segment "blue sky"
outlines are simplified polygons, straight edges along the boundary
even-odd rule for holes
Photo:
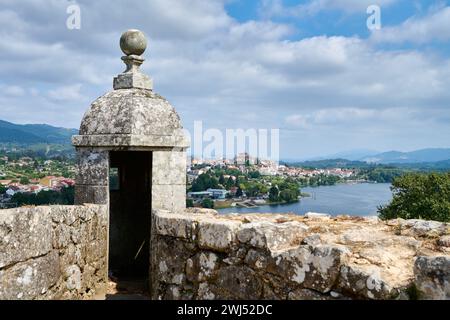
[[[179,112],[185,127],[191,130],[195,120],[202,120],[205,128],[280,129],[281,158],[305,158],[331,154],[352,149],[397,150],[407,151],[427,147],[450,147],[450,1],[386,0],[251,0],[152,0],[132,1],[0,0],[0,119],[21,123],[46,123],[67,127],[77,127],[89,104],[112,87],[112,78],[123,70],[118,42],[121,33],[128,28],[139,28],[149,36],[149,44],[144,69],[154,80],[156,91],[166,97]],[[371,31],[366,27],[367,7],[373,4],[381,6],[382,30]],[[81,30],[66,29],[67,7],[75,3],[81,7]]]

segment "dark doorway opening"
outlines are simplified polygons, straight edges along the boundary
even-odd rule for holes
[[[121,152],[110,152],[110,220],[109,243],[109,270],[110,278],[117,286],[118,292],[126,292],[128,286],[133,290],[148,290],[150,262],[150,238],[151,216],[151,178],[152,152]]]

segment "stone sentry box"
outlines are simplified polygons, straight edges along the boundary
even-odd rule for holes
[[[125,55],[122,59],[127,66],[125,71],[114,78],[114,90],[106,94],[94,101],[82,120],[79,135],[74,136],[72,140],[77,152],[78,171],[76,179],[75,204],[108,204],[110,213],[109,250],[109,269],[115,276],[134,277],[139,276],[143,279],[149,277],[151,214],[152,210],[162,209],[174,212],[185,209],[186,201],[186,152],[188,142],[182,130],[180,119],[174,108],[162,97],[153,91],[152,80],[138,69],[145,60],[141,57],[147,46],[147,41],[143,33],[137,30],[130,30],[121,35],[120,46]]]

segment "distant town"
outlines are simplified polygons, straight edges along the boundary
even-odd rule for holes
[[[217,209],[235,206],[250,207],[279,203],[287,203],[297,201],[303,196],[309,196],[300,192],[301,187],[309,186],[332,185],[339,182],[348,182],[357,179],[357,171],[353,169],[337,168],[317,169],[311,168],[293,167],[268,160],[262,160],[252,157],[248,153],[237,154],[234,159],[220,159],[206,160],[192,159],[191,164],[188,168],[187,173],[188,207],[196,206]]]
[[[0,208],[7,208],[30,204],[45,204],[56,203],[69,204],[73,201],[71,195],[66,201],[62,201],[62,197],[67,193],[73,192],[75,169],[75,164],[73,160],[32,158],[30,157],[18,157],[14,154],[9,156],[5,155],[0,155]]]
[[[189,158],[187,170],[187,207],[195,207],[214,208],[218,209],[237,206],[248,207],[294,202],[310,195],[301,192],[301,188],[334,185],[338,183],[388,182],[408,171],[421,169],[368,164],[364,162],[340,160],[327,160],[294,164],[290,163],[278,163],[273,161],[255,158],[246,153],[240,153],[232,159],[203,159]],[[55,156],[48,157],[42,152],[29,152],[26,148],[18,151],[17,149],[0,149],[0,208],[7,208],[28,205],[59,204],[73,204],[76,162],[74,156],[66,153]]]
[[[277,163],[273,161],[253,157],[246,153],[239,153],[232,159],[212,159],[208,160],[189,157],[187,171],[187,206],[198,206],[218,209],[235,206],[249,207],[277,203],[295,202],[308,195],[300,190],[306,187],[314,187],[348,183],[369,182],[390,183],[396,178],[408,172],[448,172],[450,168],[450,148],[430,148],[406,152],[395,151],[354,155],[348,152],[329,156],[322,160],[297,161],[293,160]],[[74,196],[74,182],[76,166],[75,151],[69,139],[79,130],[58,128],[47,125],[20,125],[0,120],[0,208],[5,208],[28,205],[63,204],[72,204]],[[110,174],[113,182],[114,174]]]

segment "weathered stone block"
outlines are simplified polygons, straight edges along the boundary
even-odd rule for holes
[[[389,283],[381,274],[381,269],[377,266],[372,265],[370,266],[346,265],[341,268],[341,269],[338,287],[344,293],[352,297],[375,299],[391,299],[395,298],[400,294],[400,290]]]
[[[253,270],[245,266],[228,266],[230,267],[225,267],[219,270],[216,282],[217,285],[211,289],[215,296],[220,299],[237,299],[254,300],[261,299],[263,292],[263,283],[262,281]]]
[[[212,300],[216,298],[216,295],[212,292],[211,288],[214,288],[215,286],[208,284],[210,283],[205,282],[204,283],[200,283],[197,292],[197,299],[200,300]]]
[[[104,186],[108,186],[109,172],[109,155],[108,151],[101,151],[89,148],[78,148],[77,151],[77,170],[76,181],[77,185],[87,185]]]
[[[72,265],[65,268],[66,288],[69,290],[80,290],[81,288],[81,272],[80,268],[76,265]]]
[[[205,218],[199,221],[198,230],[198,241],[199,247],[206,249],[210,249],[218,251],[228,251],[236,242],[236,234],[241,224],[239,221],[221,220]]]
[[[52,222],[49,207],[40,207],[36,208],[22,208],[16,209],[0,210],[0,268],[7,266],[13,263],[25,261],[33,257],[41,256],[49,252],[52,248]]]
[[[263,270],[267,268],[269,258],[264,254],[261,252],[251,249],[250,249],[247,254],[245,258],[245,263],[251,267],[256,270]]]
[[[158,209],[167,210],[173,212],[179,212],[184,210],[186,206],[186,185],[152,185],[152,209]]]
[[[158,185],[186,185],[186,153],[179,151],[153,151],[152,172],[152,183]]]
[[[64,224],[59,224],[59,225],[55,227],[55,229],[53,233],[53,248],[57,249],[61,249],[66,247],[71,243],[72,237],[72,229],[71,227]]]
[[[96,261],[100,260],[106,256],[107,246],[107,245],[106,241],[96,240],[95,240],[84,245],[86,249],[86,260],[85,258],[86,263],[92,263]]]
[[[416,287],[419,291],[419,298],[425,299],[442,300],[450,300],[450,257],[446,256],[429,257],[421,256],[416,259],[414,266],[415,280]]]
[[[59,251],[63,254],[60,255],[60,259],[61,265],[65,265],[66,266],[75,264],[82,265],[83,263],[82,257],[81,254],[80,246],[76,246],[75,244],[69,244],[66,249]]]
[[[311,254],[310,272],[305,280],[304,286],[311,289],[324,293],[330,291],[335,284],[340,274],[340,270],[342,265],[347,262],[350,253],[347,248],[333,245],[320,245],[313,248],[312,255]]]
[[[295,221],[283,223],[275,223],[267,221],[258,221],[242,225],[241,229],[238,231],[237,236],[241,243],[246,243],[258,248],[264,249],[275,250],[282,248],[291,247],[300,243],[305,234],[308,229],[306,225]]]
[[[207,281],[219,267],[219,259],[217,255],[211,252],[200,252],[193,257],[188,259],[186,263],[186,271],[187,279],[192,282],[200,282]]]
[[[89,221],[95,217],[97,218],[97,219],[103,215],[105,210],[104,209],[103,211],[101,206],[91,206],[87,205],[82,207],[78,207],[78,212],[77,216],[78,216],[80,220],[84,222]]]
[[[12,300],[17,299],[22,300],[35,299],[44,294],[54,285],[55,285],[60,277],[60,268],[58,252],[56,251],[50,251],[47,255],[28,261],[19,263],[7,269],[0,272],[0,300]]]
[[[318,246],[314,248],[309,246],[300,246],[300,247],[280,252],[273,256],[268,268],[271,272],[287,278],[287,280],[304,288],[312,289],[316,291],[324,293],[330,291],[336,283],[340,273],[341,265],[346,262],[348,251],[344,248],[337,246]]]
[[[322,242],[320,234],[312,234],[306,237],[302,240],[302,244],[305,244],[313,246],[317,246],[321,244],[322,244]]]
[[[444,235],[446,236],[441,236],[439,240],[438,241],[438,245],[442,247],[446,247],[450,248],[450,235]]]
[[[401,228],[410,228],[410,233],[415,236],[434,236],[445,235],[448,231],[448,224],[440,222],[434,221],[423,220],[415,219],[407,220],[400,221]]]
[[[90,289],[91,290],[95,288],[100,279],[97,277],[95,273],[96,269],[90,265],[85,265],[82,272],[81,277],[81,286],[80,291],[86,291],[86,289]]]
[[[151,252],[153,264],[152,267],[152,277],[155,282],[156,286],[160,283],[173,284],[179,285],[185,281],[185,269],[187,260],[193,255],[193,252],[189,251],[181,241],[173,241],[169,239],[165,239],[157,238],[152,244]]]
[[[109,191],[108,187],[102,186],[78,185],[75,189],[75,204],[81,205],[84,204],[109,204]]]
[[[151,79],[146,75],[142,73],[123,73],[115,77],[113,82],[113,86],[115,90],[122,89],[139,88],[144,89],[148,89],[153,87],[153,83]]]
[[[156,232],[160,235],[194,240],[196,236],[196,221],[188,216],[176,213],[171,213],[167,211],[157,210],[153,210],[153,215],[154,219],[153,221]]]

